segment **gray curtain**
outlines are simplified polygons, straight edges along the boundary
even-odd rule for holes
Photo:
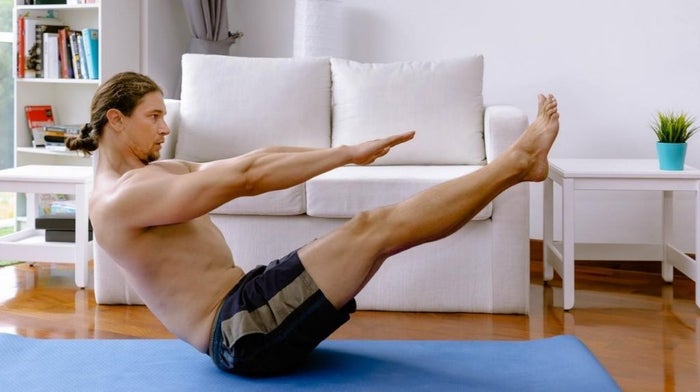
[[[230,46],[243,34],[239,32],[231,33],[229,29],[227,10],[227,0],[181,0],[190,25],[191,37],[187,53],[213,54],[228,55]]]

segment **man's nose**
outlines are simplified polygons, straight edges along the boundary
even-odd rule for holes
[[[159,132],[162,134],[163,134],[167,135],[171,133],[171,131],[167,123],[163,122],[159,128]]]

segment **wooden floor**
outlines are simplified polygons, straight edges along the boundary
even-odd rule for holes
[[[664,284],[658,272],[638,272],[597,265],[576,265],[576,305],[574,311],[562,312],[560,282],[556,279],[548,285],[541,284],[541,263],[535,260],[532,264],[531,307],[529,316],[510,315],[359,312],[331,338],[344,339],[473,339],[511,340],[534,339],[563,334],[574,334],[586,344],[625,391],[700,391],[700,313],[694,303],[694,283],[687,278],[679,277],[671,284]],[[72,267],[39,263],[33,267],[23,264],[0,269],[0,332],[39,338],[167,338],[172,337],[144,306],[95,306],[92,289],[80,290],[73,285]]]

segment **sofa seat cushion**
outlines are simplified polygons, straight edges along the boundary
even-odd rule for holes
[[[427,188],[479,169],[480,165],[446,165],[444,166],[345,166],[320,175],[308,181],[306,185],[307,207],[307,214],[311,216],[330,218],[349,218],[360,212],[399,202]],[[484,220],[491,217],[492,206],[490,202],[486,207],[475,216],[472,220]]]
[[[182,85],[178,137],[175,152],[175,158],[201,162],[232,157],[260,148],[279,145],[314,147],[330,147],[331,100],[330,69],[329,60],[320,58],[248,58],[229,56],[186,54],[182,58]]]
[[[391,153],[374,163],[374,165],[456,165],[482,164],[485,159],[483,133],[484,127],[483,120],[484,110],[482,90],[483,78],[483,56],[472,56],[463,58],[435,61],[385,63],[363,63],[331,58],[333,110],[332,146],[349,145],[390,135],[401,131],[416,130],[416,136],[411,142],[393,148]]]
[[[306,212],[305,184],[300,184],[293,187],[249,197],[243,197],[234,199],[226,203],[211,212],[214,214],[241,215],[299,215]]]

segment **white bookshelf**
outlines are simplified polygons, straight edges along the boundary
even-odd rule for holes
[[[46,79],[18,78],[16,72],[17,52],[17,23],[14,24],[13,67],[15,74],[15,116],[14,129],[15,151],[15,166],[34,164],[69,165],[90,165],[91,160],[74,152],[56,152],[32,147],[32,140],[23,108],[27,105],[52,105],[55,122],[61,124],[81,124],[89,121],[91,99],[100,83],[116,73],[124,71],[140,71],[140,19],[141,7],[140,0],[100,0],[95,4],[59,5],[24,5],[24,0],[16,0],[12,16],[16,22],[18,15],[45,16],[50,12],[72,29],[95,28],[99,29],[99,48],[98,65],[100,78],[96,80],[80,79]]]

